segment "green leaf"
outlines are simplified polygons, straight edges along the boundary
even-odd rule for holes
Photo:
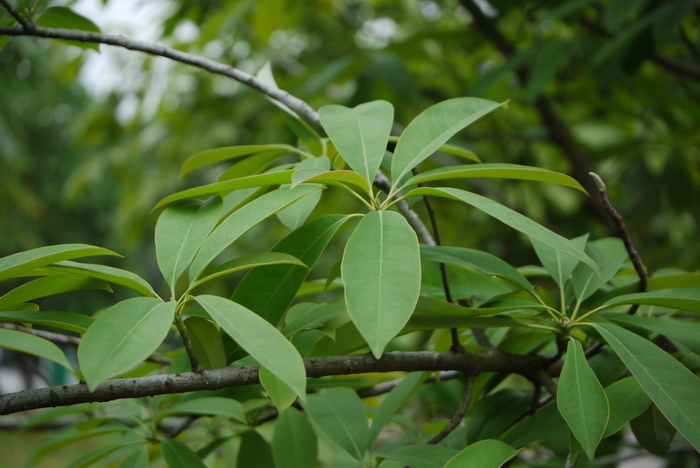
[[[119,255],[111,251],[100,247],[98,247],[82,244],[64,244],[60,245],[40,247],[35,249],[14,254],[0,259],[0,280],[14,277],[39,267],[45,266],[65,260],[75,258],[99,255]]]
[[[91,32],[100,33],[100,28],[90,20],[76,13],[70,9],[65,7],[54,6],[46,9],[37,19],[37,25],[48,28],[73,29]],[[83,48],[93,49],[99,52],[99,44],[90,42],[70,41],[64,41],[65,42]]]
[[[341,155],[352,169],[364,177],[367,181],[367,188],[371,185],[378,170],[385,152],[394,117],[393,105],[386,101],[374,101],[363,104],[351,109],[340,105],[331,105],[322,107],[319,111],[320,120],[329,137]]]
[[[444,468],[476,467],[483,468],[498,468],[518,454],[518,450],[514,449],[508,445],[498,440],[487,439],[472,444],[460,452],[448,461]]]
[[[666,418],[696,449],[700,451],[700,420],[697,416],[700,412],[700,379],[679,362],[656,345],[637,335],[618,326],[610,324],[592,324],[603,337],[628,368],[632,374]]]
[[[351,455],[358,460],[362,460],[368,445],[368,427],[367,420],[362,402],[355,392],[345,387],[334,388],[308,396],[308,400],[305,406],[308,414],[328,437]]]
[[[148,454],[148,448],[144,446],[127,457],[121,462],[118,468],[148,468],[148,463],[149,459]]]
[[[448,246],[436,246],[420,245],[421,259],[434,262],[446,263],[466,266],[474,268],[485,274],[499,277],[509,281],[527,291],[535,298],[537,293],[529,281],[511,265],[503,260],[489,253],[473,249]]]
[[[474,407],[469,416],[469,422],[466,433],[466,443],[470,444],[482,440],[496,438],[516,421],[518,417],[526,411],[532,402],[532,397],[511,388],[504,388],[489,394],[478,402]]]
[[[407,180],[402,187],[406,187],[431,181],[462,178],[492,178],[525,180],[554,183],[574,188],[587,194],[585,189],[573,178],[565,174],[535,167],[511,164],[497,164],[462,165],[438,168],[423,172]]]
[[[297,350],[275,327],[253,312],[230,300],[215,296],[204,295],[195,297],[197,301],[233,339],[255,359],[292,389],[301,399],[305,399],[306,375],[304,364]]]
[[[673,318],[660,318],[614,313],[603,314],[606,319],[619,324],[628,324],[641,327],[656,333],[662,334],[672,339],[677,341],[691,349],[695,354],[700,354],[700,324],[696,322],[692,322]]]
[[[268,144],[266,145],[249,145],[225,147],[207,150],[195,154],[184,161],[181,167],[180,175],[181,177],[197,169],[220,162],[236,158],[255,154],[287,152],[300,152],[297,148],[284,144]]]
[[[406,445],[397,447],[385,452],[374,453],[376,457],[381,457],[401,462],[413,468],[443,468],[448,461],[456,455],[458,451],[452,448],[441,445],[432,445],[425,444],[421,445]]]
[[[84,455],[72,463],[66,466],[66,468],[82,468],[90,466],[94,466],[100,460],[115,452],[128,447],[131,445],[142,444],[143,442],[139,440],[135,441],[127,442],[122,442],[98,448],[97,450],[93,450]]]
[[[278,219],[287,227],[292,231],[302,226],[321,198],[322,192],[317,191],[308,195],[298,202],[284,209],[277,213]],[[296,165],[297,170],[293,176],[291,186],[294,187],[305,181],[309,178],[330,170],[331,166],[330,162],[326,156],[315,158],[310,158],[303,161]],[[306,171],[312,171],[300,180],[297,176]]]
[[[529,218],[501,204],[480,195],[462,190],[450,188],[429,188],[425,187],[413,190],[406,195],[406,197],[427,195],[432,196],[438,196],[464,202],[486,213],[513,228],[541,242],[558,251],[582,261],[597,272],[598,268],[594,261],[572,242],[540,225]]]
[[[195,282],[191,288],[195,287],[219,277],[239,271],[263,266],[276,265],[294,265],[306,268],[306,265],[297,258],[287,254],[275,252],[268,252],[266,253],[251,254],[231,260],[220,265],[207,274],[204,278]]]
[[[35,299],[62,293],[73,291],[89,289],[98,289],[111,291],[109,285],[104,281],[80,275],[76,275],[69,273],[64,273],[40,278],[26,283],[12,290],[0,297],[0,310],[7,309],[22,303],[31,301]]]
[[[342,278],[345,285],[345,298],[349,313],[356,326],[369,345],[375,357],[380,358],[388,342],[397,335],[407,322],[413,311],[417,302],[420,290],[421,273],[418,238],[404,217],[394,211],[372,211],[362,219],[348,241],[343,256],[341,267]]]
[[[233,213],[218,225],[204,241],[194,257],[190,270],[190,280],[193,281],[197,279],[205,268],[219,255],[242,235],[265,219],[318,188],[314,186],[300,186],[293,188],[281,188],[260,197],[245,205]]]
[[[73,368],[70,364],[65,355],[57,345],[43,338],[19,331],[0,328],[0,347],[14,350],[44,358],[60,364],[73,372]]]
[[[676,429],[671,424],[658,409],[656,405],[651,404],[643,413],[630,421],[630,426],[635,437],[640,444],[650,452],[661,456],[667,452],[676,433]]]
[[[646,411],[652,401],[639,384],[634,377],[626,377],[608,386],[605,390],[610,406],[610,414],[609,421],[603,436],[606,437],[615,433],[621,429],[628,422]]]
[[[416,166],[436,151],[456,133],[481,117],[489,113],[502,105],[485,99],[467,97],[447,100],[434,105],[423,112],[408,125],[401,136],[396,147],[392,161],[391,174],[392,185],[398,186],[402,178]]]
[[[620,305],[631,304],[642,304],[659,306],[696,312],[700,313],[700,291],[692,290],[688,291],[676,290],[671,291],[659,291],[629,294],[616,297],[604,303],[600,308],[608,308]]]
[[[220,175],[217,179],[219,182],[229,180],[236,179],[260,173],[266,170],[273,161],[283,156],[287,152],[273,151],[250,156],[234,164]]]
[[[240,439],[240,448],[238,454],[236,468],[275,468],[272,451],[268,442],[255,430],[244,432]]]
[[[255,267],[246,275],[234,292],[232,300],[255,312],[273,325],[277,324],[293,300],[296,294],[309,272],[330,240],[337,231],[350,217],[343,215],[335,214],[319,218],[306,224],[288,235],[272,248],[272,252],[279,252],[294,256],[309,266],[287,265],[272,265]]]
[[[296,399],[296,395],[294,391],[271,372],[262,365],[259,370],[259,378],[261,384],[272,400],[280,414],[288,408]]]
[[[168,467],[169,468],[206,468],[206,466],[193,450],[184,443],[172,438],[167,438],[160,441],[162,453]]]
[[[220,217],[223,203],[221,197],[216,197],[207,203],[201,203],[193,200],[189,200],[170,206],[161,213],[155,229],[155,238],[156,256],[159,267],[174,296],[177,280],[194,258],[201,245],[216,225]]]
[[[449,144],[442,144],[438,149],[438,151],[448,154],[454,155],[462,158],[468,160],[478,163],[482,163],[481,159],[477,155],[470,151],[455,145]],[[389,136],[389,142],[398,143],[400,137],[396,136]]]
[[[503,437],[503,441],[514,447],[520,447],[528,445],[535,441],[543,438],[555,432],[567,431],[567,427],[566,423],[559,412],[556,404],[550,404],[538,409],[535,414],[530,416],[517,424]]]
[[[211,321],[201,317],[189,317],[184,323],[187,329],[195,355],[204,369],[212,369],[223,368],[227,366],[227,354],[219,329]]]
[[[590,270],[582,265],[577,266],[574,270],[572,276],[573,287],[577,298],[581,302],[597,291],[615,275],[619,270],[623,263],[628,257],[627,252],[621,239],[613,238],[609,238],[590,242],[585,250],[594,260],[599,267],[600,277]]]
[[[294,170],[283,170],[281,171],[264,173],[215,183],[186,190],[179,192],[164,198],[157,203],[152,210],[152,212],[166,205],[185,199],[207,197],[212,195],[225,193],[240,189],[273,185],[286,184],[290,184]]]
[[[565,284],[569,279],[572,273],[579,261],[578,259],[564,254],[535,239],[530,236],[530,241],[542,265],[547,271],[551,277],[560,288],[564,288]],[[582,250],[584,249],[589,235],[587,234],[573,239],[570,241]]]
[[[81,314],[71,312],[49,311],[20,311],[14,310],[12,311],[4,311],[0,312],[0,322],[15,322],[52,327],[73,332],[83,334],[93,321],[91,317]]]
[[[592,461],[594,457],[595,450],[601,439],[607,425],[610,410],[607,398],[603,389],[585,357],[581,343],[573,339],[569,342],[559,382],[557,394],[557,405],[561,414],[576,438],[581,444],[588,457]]]
[[[311,329],[326,323],[330,319],[346,309],[344,302],[338,302],[329,304],[302,303],[296,304],[287,311],[284,320],[283,334],[289,336],[306,329]]]
[[[354,171],[344,170],[333,170],[315,175],[307,179],[307,182],[312,183],[320,183],[342,187],[346,184],[352,185],[360,189],[370,197],[371,193],[366,181],[363,177]]]
[[[423,382],[429,374],[425,372],[415,372],[409,374],[397,385],[388,393],[377,410],[372,421],[368,437],[368,443],[370,446],[374,444],[380,434],[382,429],[390,420],[394,414],[405,401]]]
[[[145,280],[136,274],[126,270],[98,264],[88,264],[70,261],[64,261],[54,264],[42,268],[52,271],[65,272],[78,274],[99,279],[126,287],[138,292],[143,295],[149,297],[156,297],[157,295],[150,284]]]
[[[91,392],[102,382],[127,371],[145,359],[155,351],[165,338],[173,321],[176,305],[173,301],[165,303],[158,299],[137,297],[123,301],[101,312],[85,334],[78,348],[78,357],[81,369]]]
[[[0,20],[0,27],[12,27],[16,25],[17,21],[13,18],[6,19]],[[0,35],[0,52],[4,47],[13,37],[9,35],[3,35],[5,36]]]
[[[315,431],[304,415],[297,408],[289,407],[281,414],[276,423],[272,443],[272,453],[277,467],[294,468],[313,468],[317,466],[318,447],[317,438]]]
[[[244,409],[242,404],[236,400],[230,398],[220,397],[201,397],[179,402],[165,408],[157,413],[155,420],[156,423],[165,417],[173,415],[190,414],[225,416],[243,424],[247,424],[247,420]]]

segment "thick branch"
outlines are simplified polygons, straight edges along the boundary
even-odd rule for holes
[[[259,382],[257,364],[211,370],[200,373],[193,372],[111,380],[100,384],[92,393],[84,383],[22,391],[0,396],[0,416],[39,408],[74,405],[78,403],[111,401],[119,399],[208,390],[215,390],[228,387],[254,384]],[[403,371],[408,372],[430,370],[434,371],[455,370],[471,375],[493,371],[531,375],[541,368],[542,362],[538,356],[513,355],[500,352],[489,352],[476,355],[446,352],[387,352],[379,361],[369,354],[351,355],[304,359],[307,376],[314,378],[333,375]]]

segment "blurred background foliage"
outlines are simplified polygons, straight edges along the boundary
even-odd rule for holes
[[[269,61],[279,86],[316,107],[332,103],[350,106],[376,99],[390,100],[396,108],[396,133],[427,106],[457,96],[477,96],[509,103],[508,109],[496,111],[458,135],[454,143],[474,151],[483,161],[535,165],[572,174],[595,195],[588,199],[565,188],[524,182],[488,181],[454,182],[501,201],[570,238],[590,231],[595,239],[613,231],[598,202],[587,172],[596,171],[607,183],[611,200],[626,219],[649,270],[672,266],[696,269],[700,259],[700,129],[700,2],[688,0],[440,0],[280,0],[206,1],[162,0],[150,26],[158,31],[156,41],[255,73]],[[101,45],[101,54],[49,40],[14,38],[0,51],[0,212],[3,223],[0,256],[50,243],[82,242],[105,246],[127,256],[119,265],[157,279],[151,243],[155,216],[148,212],[159,198],[184,187],[213,181],[218,174],[204,171],[178,180],[179,166],[186,157],[204,149],[232,145],[297,142],[287,116],[259,93],[229,79],[133,52],[116,54]],[[438,215],[451,221],[440,226],[444,244],[485,249],[519,266],[536,260],[526,240],[484,215],[446,203],[436,202]],[[248,251],[268,251],[281,227],[266,226],[272,234],[247,236]],[[353,201],[333,192],[317,213],[354,208]],[[442,164],[462,164],[451,156],[440,155],[419,167],[423,171]],[[132,16],[136,18],[150,7],[135,2]],[[93,18],[105,33],[120,32]],[[80,10],[85,1],[64,3]],[[121,1],[102,0],[108,8]]]

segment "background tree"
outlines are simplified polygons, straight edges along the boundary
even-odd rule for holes
[[[489,115],[451,141],[478,154],[483,161],[525,164],[566,172],[595,193],[588,171],[595,170],[607,181],[611,197],[624,216],[651,273],[667,267],[696,268],[698,263],[697,226],[698,158],[696,123],[698,83],[697,2],[494,2],[487,5],[470,2],[375,2],[344,4],[267,1],[250,3],[174,3],[173,13],[163,21],[162,42],[256,73],[268,60],[280,86],[317,108],[334,102],[351,106],[382,98],[395,104],[394,133],[435,102],[466,95],[510,102],[508,110]],[[263,100],[259,93],[222,77],[179,65],[162,66],[164,58],[137,59],[153,74],[134,75],[135,86],[116,88],[102,101],[89,100],[77,84],[76,75],[86,55],[62,44],[15,38],[2,51],[4,79],[3,108],[14,110],[2,119],[4,195],[13,212],[6,216],[10,242],[0,246],[5,255],[45,244],[84,242],[108,247],[126,255],[126,262],[110,263],[138,272],[154,284],[161,282],[150,237],[156,217],[148,215],[156,201],[172,191],[213,181],[220,171],[197,171],[176,186],[177,174],[184,158],[207,148],[246,144],[293,143],[301,137],[296,121]],[[596,197],[585,198],[562,186],[474,179],[469,187],[571,237],[590,232],[597,239],[618,229]],[[438,222],[442,244],[484,249],[516,265],[545,262],[546,252],[537,259],[523,236],[503,228],[481,212],[459,210],[454,204],[434,201]],[[467,379],[434,388],[426,401],[444,401],[437,392],[454,391],[453,415],[465,395],[487,408],[512,394],[471,389],[480,382]],[[90,313],[117,300],[100,292],[80,292],[86,300],[76,309],[67,295],[43,299],[42,308]],[[284,235],[284,227],[267,223],[238,242],[234,254],[265,251]],[[496,294],[458,268],[449,272],[456,300]],[[356,201],[329,190],[314,215],[357,212]],[[438,264],[425,263],[422,294],[446,299]],[[332,277],[344,246],[332,244],[309,278]],[[462,162],[453,155],[442,155],[423,162],[421,172]],[[14,5],[20,15],[50,18],[45,7]],[[255,431],[244,434],[244,447],[265,446]],[[231,278],[212,285],[210,292],[226,294],[231,288]],[[466,330],[461,337],[468,346],[485,346]],[[480,413],[472,410],[466,431],[474,430]],[[163,453],[182,449],[176,442],[165,442]],[[299,415],[286,417],[284,424],[302,425]],[[425,220],[430,219],[421,202],[413,206]],[[425,349],[422,338],[402,349]],[[41,100],[21,92],[36,90],[41,82]],[[52,53],[52,66],[42,59],[48,46]],[[562,286],[555,280],[540,280],[543,286]],[[56,141],[34,136],[39,128]],[[467,436],[468,443],[493,436]],[[235,398],[250,401],[255,391]],[[552,441],[542,445],[560,454]],[[362,387],[377,383],[371,379],[355,385]],[[605,439],[614,452],[617,441]],[[450,345],[446,334],[438,346]],[[16,20],[4,13],[9,27]],[[117,290],[117,299],[131,296]]]

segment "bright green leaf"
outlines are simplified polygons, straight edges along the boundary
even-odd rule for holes
[[[188,414],[193,414],[219,416],[224,416],[230,418],[243,424],[247,424],[247,420],[243,406],[240,402],[230,398],[220,397],[201,397],[175,403],[163,409],[157,413],[156,422],[165,417],[173,415]]]
[[[230,300],[215,296],[204,295],[196,297],[197,301],[233,339],[255,359],[292,389],[301,399],[305,399],[306,374],[303,362],[297,350],[275,327],[253,312]]]
[[[293,390],[273,374],[273,373],[263,366],[261,366],[259,370],[259,378],[261,384],[272,400],[280,414],[288,408],[296,399],[296,395]]]
[[[213,369],[222,368],[227,366],[227,353],[219,329],[211,321],[201,317],[190,317],[184,321],[191,341],[193,350],[197,359],[204,369]]]
[[[0,322],[14,322],[37,325],[46,326],[82,334],[92,324],[93,320],[91,317],[81,314],[72,312],[52,311],[24,311],[13,310],[9,311],[0,311]]]
[[[176,306],[175,302],[163,302],[157,299],[138,297],[123,301],[101,312],[85,334],[78,348],[78,356],[81,370],[91,391],[104,381],[127,371],[145,359],[155,351],[165,338],[173,321]]]
[[[498,468],[518,454],[518,450],[514,449],[508,445],[498,440],[487,439],[472,444],[460,452],[448,461],[443,468],[457,468],[468,467],[491,468]]]
[[[193,450],[184,443],[172,438],[167,438],[160,441],[162,453],[168,467],[169,468],[206,468],[206,466]]]
[[[180,175],[181,177],[197,169],[220,162],[248,155],[267,153],[278,153],[282,151],[289,152],[298,152],[299,150],[292,146],[284,144],[268,144],[266,145],[250,145],[226,147],[218,148],[207,150],[197,153],[185,160],[181,167]]]
[[[207,275],[202,279],[195,282],[192,288],[222,276],[246,269],[249,269],[262,266],[277,265],[294,265],[306,268],[306,265],[297,258],[287,254],[275,252],[252,254],[237,258],[222,264],[218,266],[210,272],[205,272]]]
[[[40,278],[26,283],[12,290],[0,297],[0,310],[10,308],[18,304],[31,301],[39,298],[72,291],[91,289],[111,290],[106,282],[85,276],[68,273],[64,273]]]
[[[610,414],[609,421],[603,436],[606,437],[615,433],[621,429],[627,422],[643,413],[649,407],[651,400],[639,384],[634,377],[627,377],[613,383],[605,389],[606,395],[610,405]]]
[[[609,417],[609,404],[603,388],[586,360],[581,343],[573,339],[569,342],[559,382],[557,394],[557,406],[572,432],[581,444],[589,459],[593,460],[596,447],[599,443],[606,428]]]
[[[87,276],[99,279],[126,287],[138,292],[143,295],[149,297],[155,297],[157,296],[151,285],[144,279],[132,272],[108,266],[96,264],[88,264],[70,261],[63,261],[43,268],[51,271],[68,272]]]
[[[29,354],[50,360],[63,366],[72,371],[74,371],[63,352],[57,345],[43,338],[19,331],[0,328],[0,347],[14,350]]]
[[[317,466],[318,446],[316,433],[304,415],[297,408],[289,407],[281,414],[276,423],[272,443],[272,453],[277,467],[294,468],[313,468]]]
[[[362,219],[348,241],[343,256],[341,268],[342,278],[345,285],[345,296],[349,314],[377,358],[381,356],[388,342],[395,337],[407,322],[415,308],[420,290],[421,271],[417,236],[404,217],[394,211],[372,211]]]
[[[478,163],[482,162],[480,158],[477,155],[470,151],[455,145],[449,144],[442,144],[438,149],[438,151],[448,154],[451,154],[462,158],[468,160]],[[396,143],[399,141],[399,136],[389,136],[389,142]]]

